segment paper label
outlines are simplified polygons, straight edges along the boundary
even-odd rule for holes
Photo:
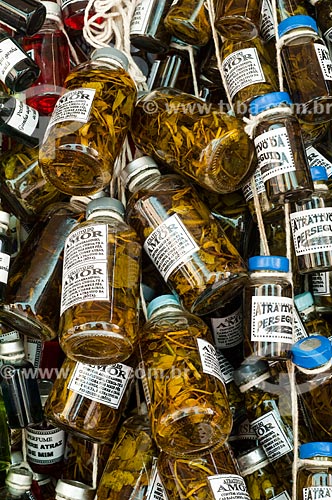
[[[256,137],[254,140],[258,161],[258,167],[261,172],[262,179],[264,183],[268,180],[284,173],[294,171],[296,170],[291,145],[286,127],[280,127],[263,133]]]
[[[324,45],[314,43],[314,45],[317,57],[318,60],[325,80],[332,80],[332,64],[329,53],[328,48]]]
[[[149,19],[152,9],[155,4],[155,0],[138,0],[135,7],[134,13],[131,20],[130,29],[130,35],[137,35],[144,34],[148,25]]]
[[[0,282],[6,284],[8,280],[8,274],[10,263],[10,255],[0,252]]]
[[[256,434],[253,430],[251,425],[248,419],[246,419],[239,425],[238,430],[238,432],[236,437],[241,440],[241,439],[245,440],[249,439],[250,440],[256,440],[257,438]]]
[[[219,475],[208,476],[207,478],[209,482],[210,487],[212,491],[214,500],[250,500],[250,497],[248,493],[244,479],[241,476],[233,474],[217,474]]]
[[[0,79],[5,83],[6,78],[9,73],[16,64],[21,61],[27,58],[26,54],[10,39],[6,39],[0,42]]]
[[[328,177],[332,177],[332,163],[326,158],[316,149],[312,146],[310,146],[306,148],[306,153],[309,165],[309,167],[316,166],[322,166],[326,168],[327,173]]]
[[[51,430],[39,430],[28,427],[26,429],[27,453],[27,457],[32,463],[44,465],[57,463],[62,460],[64,454],[65,444],[65,432],[57,428],[49,429]]]
[[[332,486],[313,486],[311,487],[303,488],[303,500],[315,500],[327,498],[331,498],[332,496]]]
[[[71,233],[66,239],[64,251],[63,273],[61,303],[61,315],[67,309],[72,306],[81,303],[94,300],[109,300],[109,285],[107,263],[107,234],[108,230],[106,224],[95,224],[79,228]]]
[[[61,97],[57,101],[55,106],[47,128],[47,132],[52,126],[65,121],[76,121],[84,123],[88,122],[96,90],[88,88],[79,88],[67,92]]]
[[[165,280],[166,282],[172,271],[186,262],[199,248],[192,236],[186,228],[177,214],[174,214],[159,225],[146,239],[144,245],[145,250]]]
[[[215,344],[218,349],[222,349],[229,348],[236,346],[243,341],[243,320],[242,309],[240,306],[236,311],[228,316],[221,318],[211,318],[211,327],[214,338]]]
[[[227,384],[234,380],[233,377],[234,368],[233,367],[229,362],[222,354],[222,353],[217,350],[216,352],[219,365],[223,380],[223,381]]]
[[[130,367],[120,363],[108,365],[90,365],[78,362],[73,372],[72,376],[68,385],[68,389],[73,391],[91,400],[108,406],[118,410],[124,394],[130,380],[133,378],[134,370]]]
[[[223,377],[221,371],[219,364],[215,347],[207,341],[203,339],[198,338],[197,341],[203,372],[204,373],[211,375],[217,378],[224,383]]]
[[[330,294],[329,276],[329,272],[327,270],[326,272],[314,273],[311,274],[312,293],[317,296],[329,296]]]
[[[274,409],[251,422],[251,426],[254,431],[270,462],[271,462],[292,451],[293,448],[284,429],[280,416]]]
[[[20,339],[20,335],[18,331],[16,330],[14,330],[9,332],[0,334],[0,343],[4,343],[12,341],[19,340]]]
[[[330,27],[323,35],[325,39],[329,42],[332,42],[332,27]]]
[[[43,342],[37,339],[31,338],[29,337],[26,344],[27,347],[26,352],[27,360],[31,362],[33,364],[34,368],[39,368],[40,364],[43,345]]]
[[[291,498],[287,491],[286,490],[271,498],[271,500],[291,500]]]
[[[308,333],[307,333],[299,315],[295,306],[293,309],[293,324],[294,338],[296,343],[300,339],[308,337]]]
[[[275,35],[274,28],[274,23],[272,7],[270,1],[271,0],[263,0],[261,13],[260,26],[260,34],[262,38],[266,41],[270,41]]]
[[[248,48],[233,52],[233,53],[226,57],[222,63],[222,68],[228,89],[231,98],[242,89],[253,84],[266,81],[256,48]]]
[[[295,212],[290,214],[290,218],[295,252],[297,256],[312,253],[326,251],[328,252],[332,250],[332,208],[318,208],[314,209],[306,210]]]
[[[22,102],[16,99],[15,102],[15,107],[10,117],[6,123],[10,127],[11,127],[28,136],[32,136],[36,129],[39,121],[39,115],[38,111]]]
[[[254,175],[255,186],[256,188],[257,194],[262,194],[260,193],[266,192],[265,185],[262,178],[261,173],[259,168],[257,168]],[[251,181],[250,181],[244,185],[242,189],[244,197],[247,202],[253,199],[253,193],[251,185]]]
[[[149,481],[148,491],[146,496],[146,500],[168,500],[168,498],[163,485],[161,481],[157,467],[155,461],[155,463],[152,469],[152,477],[150,483]]]
[[[293,299],[285,297],[261,296],[253,296],[252,300],[251,315],[252,319],[251,323],[251,341],[259,341],[280,342],[289,344],[293,344],[293,335],[292,331],[293,319]]]

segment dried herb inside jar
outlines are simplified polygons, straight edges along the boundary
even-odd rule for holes
[[[209,15],[205,1],[203,0],[194,1],[190,0],[179,0],[172,4],[166,15],[164,22],[166,28],[172,35],[189,44],[197,46],[204,46],[209,42],[212,33],[209,19]]]

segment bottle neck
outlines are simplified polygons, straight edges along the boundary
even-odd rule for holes
[[[127,187],[130,192],[134,193],[142,189],[148,189],[152,187],[159,181],[161,177],[161,173],[156,169],[149,170],[144,170],[143,172],[139,172],[131,177],[127,183]]]
[[[116,220],[122,222],[124,222],[124,218],[117,212],[112,210],[108,210],[104,209],[106,210],[98,210],[91,213],[85,220],[90,221],[96,219],[100,217],[104,217]]]
[[[181,306],[171,305],[173,304],[168,304],[158,308],[154,311],[152,313],[149,318],[149,320],[154,319],[158,318],[157,317],[171,313],[175,313],[184,312]]]

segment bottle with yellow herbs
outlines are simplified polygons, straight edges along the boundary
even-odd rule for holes
[[[260,28],[260,22],[263,0],[251,0],[244,2],[241,0],[216,0],[216,15],[215,26],[221,36],[225,38],[229,38],[233,40],[249,40],[259,35]]]
[[[329,441],[318,441],[316,442],[310,442],[303,444],[299,447],[299,452],[300,464],[297,470],[297,479],[296,500],[300,500],[304,499],[311,500],[318,498],[329,498],[332,494],[332,443]]]
[[[59,331],[60,345],[68,357],[79,362],[97,365],[121,362],[129,358],[134,351],[138,337],[139,301],[139,289],[141,266],[141,247],[136,232],[123,220],[124,206],[118,199],[104,197],[89,202],[86,208],[86,220],[75,227],[66,240],[64,249],[63,274],[61,296],[61,311]]]
[[[211,38],[212,34],[208,10],[204,0],[173,0],[164,19],[164,24],[166,28],[172,35],[189,44],[199,46],[203,46],[207,44]]]
[[[198,317],[185,311],[174,295],[165,295],[153,299],[148,306],[148,319],[143,328],[139,344],[141,359],[140,367],[152,429],[152,434],[159,448],[176,457],[187,457],[198,453],[203,454],[222,445],[229,436],[232,425],[232,417],[223,380],[211,334],[206,324]]]
[[[39,161],[44,177],[61,191],[70,195],[90,195],[106,187],[112,178],[114,162],[119,154],[127,134],[136,98],[136,85],[127,71],[129,61],[123,52],[111,47],[106,47],[95,50],[91,55],[91,59],[74,68],[66,78],[64,86],[67,91],[58,99],[47,128],[39,154]]]
[[[226,236],[221,225],[201,200],[196,190],[186,179],[175,174],[162,175],[154,161],[148,157],[141,157],[129,163],[122,172],[122,177],[130,194],[126,210],[126,220],[136,230],[145,251],[171,290],[175,292],[186,309],[194,314],[205,314],[219,307],[220,303],[227,303],[237,294],[241,292],[247,280],[246,268],[242,258]]]

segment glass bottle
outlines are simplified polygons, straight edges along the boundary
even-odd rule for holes
[[[240,500],[249,500],[249,496],[243,479],[239,474],[239,470],[231,449],[226,443],[220,449],[214,452],[210,452],[201,457],[179,458],[174,457],[162,451],[158,458],[158,470],[168,498],[173,499],[185,500],[189,498],[196,500],[200,499],[209,500],[224,500],[229,499],[236,490],[236,497]]]
[[[53,385],[52,381],[45,379],[38,379],[38,384],[39,392],[44,413],[44,417],[42,422],[26,426],[26,444],[27,460],[33,472],[55,477],[60,477],[65,447],[65,432],[48,421],[45,414],[45,404]]]
[[[37,146],[41,142],[46,126],[46,124],[42,117],[40,117],[38,111],[12,96],[0,92],[0,133],[15,139],[16,142],[23,144],[28,147],[33,148]]]
[[[197,46],[203,46],[207,44],[211,38],[212,33],[208,11],[206,4],[203,0],[191,1],[193,0],[173,0],[167,13],[164,19],[164,24],[166,28],[172,35],[189,44]]]
[[[237,457],[237,460],[241,475],[244,479],[249,495],[252,500],[291,500],[291,489],[288,484],[285,486],[282,475],[278,474],[274,469],[261,446],[257,446],[257,447],[241,454]]]
[[[26,147],[21,144],[18,144],[6,153],[0,156],[0,193],[2,198],[15,216],[23,223],[31,223],[36,222],[44,208],[52,203],[60,200],[64,195],[60,192],[42,176],[38,162],[38,148],[30,148]]]
[[[306,331],[308,335],[320,335],[324,336],[328,338],[331,336],[330,328],[328,323],[321,314],[318,313],[314,304],[314,299],[312,294],[308,291],[294,296],[294,302],[295,306],[299,313],[301,319],[304,325]]]
[[[142,157],[128,164],[123,171],[122,176],[131,195],[127,204],[126,219],[137,231],[146,252],[168,285],[177,295],[186,309],[193,313],[206,314],[215,309],[222,303],[226,303],[241,291],[247,280],[245,264],[233,245],[229,241],[220,225],[200,199],[195,189],[184,179],[178,175],[162,175],[151,158]]]
[[[84,26],[84,22],[85,12],[89,2],[89,0],[60,0],[60,4],[62,12],[63,21],[65,25],[69,30],[74,32],[82,30]],[[89,9],[88,18],[95,14],[93,7]]]
[[[271,65],[268,54],[261,38],[257,37],[246,41],[239,41],[231,39],[225,39],[221,47],[222,71],[231,101],[232,101],[235,115],[241,117],[248,116],[250,102],[253,98],[273,92],[278,90],[277,75],[275,68]]]
[[[324,271],[326,272],[310,273],[309,276],[310,287],[314,298],[314,302],[316,310],[321,313],[332,313],[332,271]]]
[[[331,363],[332,359],[332,349],[330,340],[325,337],[318,335],[312,335],[307,338],[301,339],[292,346],[291,351],[292,362],[296,365],[296,374],[295,372],[296,386],[299,400],[303,405],[308,416],[314,441],[326,441],[331,439],[332,433],[331,401],[332,395]]]
[[[68,203],[56,203],[49,206],[41,215],[22,247],[19,254],[11,264],[5,298],[1,313],[3,322],[10,327],[19,330],[22,334],[43,340],[49,340],[54,338],[58,335],[61,289],[62,255],[65,241],[68,234],[79,218],[84,216],[82,210],[77,210]]]
[[[69,47],[67,39],[61,27],[62,23],[61,10],[60,6],[56,3],[52,1],[42,1],[41,3],[45,6],[47,13],[45,22],[39,31],[31,37],[25,36],[22,42],[23,49],[27,52],[40,68],[40,74],[38,78],[30,87],[26,92],[26,103],[30,106],[38,110],[41,115],[46,116],[51,114],[57,101],[63,92],[64,81],[70,70],[70,66]]]
[[[331,119],[332,91],[332,66],[328,49],[319,34],[315,20],[311,16],[295,15],[284,20],[279,24],[278,29],[281,48],[281,56],[283,69],[292,101],[296,104],[296,113],[299,118],[306,122],[320,123]]]
[[[161,88],[154,90],[139,98],[136,104],[131,126],[131,135],[136,146],[143,154],[152,156],[155,160],[165,164],[176,172],[190,179],[208,190],[223,194],[231,192],[241,187],[252,173],[256,165],[253,144],[244,130],[243,123],[237,118],[219,110],[218,106],[212,104],[206,105],[203,100],[194,96],[172,88]]]
[[[322,498],[327,498],[331,496],[332,492],[332,476],[331,472],[332,468],[332,443],[324,441],[325,442],[310,442],[301,445],[299,449],[299,457],[301,461],[297,471],[297,481],[296,500],[308,499],[316,498],[318,494]]]
[[[55,496],[55,486],[53,483],[53,479],[49,476],[41,474],[34,473],[33,478],[31,489],[31,492],[33,499],[30,500],[54,500]]]
[[[330,160],[332,159],[321,143],[321,145],[317,144],[316,147],[311,145],[306,147],[306,151],[309,167],[321,166],[325,167],[329,179],[332,175],[332,164]]]
[[[72,195],[87,195],[95,193],[105,188],[111,180],[114,162],[120,152],[128,131],[136,97],[136,85],[127,71],[128,60],[124,53],[112,47],[106,47],[94,50],[89,60],[74,68],[66,78],[64,86],[68,91],[57,101],[41,146],[39,159],[43,174],[60,191]]]
[[[133,384],[134,369],[136,368],[136,358],[133,357],[124,363],[109,364],[105,366],[99,366],[76,362],[67,358],[62,366],[46,403],[45,412],[47,419],[68,432],[93,442],[106,443],[110,442],[116,430],[128,402]]]
[[[314,190],[310,197],[306,200],[299,201],[294,204],[291,209],[290,219],[293,244],[299,271],[301,273],[310,273],[322,271],[330,271],[332,263],[332,228],[331,224],[332,216],[332,192],[328,189],[326,169],[319,166],[310,168],[311,175],[313,180]]]
[[[316,21],[320,31],[328,44],[332,42],[332,33],[331,10],[332,8],[330,0],[309,0],[310,4],[314,6],[315,16]]]
[[[255,256],[248,259],[250,279],[244,290],[244,357],[262,357],[266,359],[285,359],[293,341],[293,308],[292,285],[288,278],[289,262],[286,257],[278,256]]]
[[[14,30],[20,33],[26,34],[29,36],[34,34],[40,29],[44,22],[46,15],[46,7],[36,0],[1,0],[0,5],[0,18],[2,23],[10,27]]]
[[[67,479],[58,479],[55,489],[55,500],[94,500],[95,491],[93,488],[81,482]]]
[[[250,103],[250,115],[255,119],[255,127],[253,132],[256,151],[258,159],[258,164],[268,199],[273,203],[282,204],[286,201],[296,201],[303,198],[308,198],[312,191],[313,187],[307,161],[305,149],[302,138],[299,122],[292,112],[292,102],[287,92],[273,92],[257,98]]]
[[[245,2],[238,0],[216,0],[216,8],[215,26],[221,36],[228,39],[246,41],[258,36],[260,29],[260,22],[263,0],[256,1],[252,0]]]
[[[171,0],[140,0],[135,4],[135,8],[130,25],[130,42],[137,48],[148,51],[150,53],[160,53],[166,51],[169,46],[171,35],[165,28],[164,23],[164,19],[171,5]]]
[[[266,361],[261,360],[254,362],[244,362],[241,367],[233,372],[234,380],[243,394],[249,421],[252,429],[256,434],[259,444],[263,449],[267,457],[274,467],[276,472],[282,476],[284,481],[290,485],[292,474],[293,452],[292,413],[292,409],[289,386],[289,379],[285,380],[284,377],[280,380],[272,376],[269,366]]]
[[[14,38],[10,37],[3,29],[0,29],[0,49],[1,53],[0,64],[0,81],[4,83],[12,92],[21,92],[27,89],[39,77],[40,71],[38,66]],[[0,12],[1,10],[1,3],[0,5]]]
[[[104,197],[89,202],[86,209],[86,220],[75,227],[66,240],[64,250],[63,273],[61,296],[61,313],[59,331],[60,344],[65,353],[73,360],[97,365],[121,362],[129,358],[137,345],[139,310],[139,290],[141,263],[141,246],[135,231],[123,221],[124,207],[121,202],[113,198]]]
[[[153,459],[158,453],[155,445],[151,436],[151,430],[149,421],[146,415],[136,415],[126,419],[122,424],[109,456],[107,463],[97,489],[96,495],[94,500],[129,500],[135,496],[138,498],[144,498],[147,492]]]
[[[229,361],[220,351],[221,350],[216,349],[216,353],[222,377],[225,384],[226,391],[228,399],[229,405],[232,415],[233,421],[233,425],[232,432],[244,419],[246,415],[244,404],[244,399],[242,394],[239,390],[234,380],[233,374],[234,368]]]
[[[7,472],[8,469],[11,464],[11,448],[9,434],[9,430],[7,422],[7,415],[5,406],[4,401],[2,395],[0,395],[0,488],[4,486]]]
[[[43,411],[34,369],[32,364],[25,359],[24,346],[21,340],[9,342],[0,344],[0,358],[2,362],[0,377],[0,383],[7,415],[8,424],[11,429],[19,428],[23,428],[30,424],[43,422]]]
[[[31,484],[32,486],[33,477],[32,472],[25,468],[21,467],[12,467],[8,472],[6,479],[6,487],[0,490],[1,500],[26,500],[30,497],[26,494],[30,494]]]
[[[11,242],[9,231],[9,226],[10,214],[0,209],[0,301],[2,304],[5,298],[8,280],[8,276],[10,265],[10,259],[12,247]]]
[[[143,327],[140,340],[141,366],[142,376],[152,429],[152,433],[158,447],[174,456],[181,457],[195,454],[199,452],[203,454],[225,442],[231,430],[232,418],[225,388],[211,334],[207,326],[200,318],[185,311],[173,295],[164,295],[152,300],[147,308],[148,320]]]

